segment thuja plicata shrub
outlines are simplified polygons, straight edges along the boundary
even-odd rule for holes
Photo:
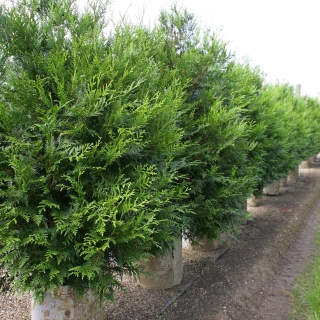
[[[0,158],[1,167],[0,204],[0,267],[7,272],[1,275],[4,283],[12,282],[16,290],[33,292],[39,301],[45,289],[53,291],[61,285],[68,285],[80,295],[90,286],[101,298],[112,298],[114,288],[120,285],[119,279],[124,272],[136,274],[138,261],[149,257],[153,252],[169,245],[176,233],[181,234],[182,214],[189,207],[181,201],[188,195],[186,184],[179,173],[184,148],[183,131],[178,124],[184,87],[172,71],[163,71],[152,59],[153,42],[138,28],[118,28],[111,37],[104,36],[105,20],[105,6],[98,2],[80,14],[72,0],[51,1],[21,0],[12,7],[1,7],[1,46],[0,137],[1,141]]]
[[[277,85],[264,84],[259,92],[256,103],[257,111],[254,113],[253,118],[257,124],[263,124],[263,128],[260,135],[255,136],[257,144],[254,152],[260,154],[260,160],[257,164],[257,178],[253,190],[253,194],[257,196],[261,195],[263,188],[274,181],[278,180],[287,176],[290,170],[294,170],[303,160],[312,155],[317,153],[320,147],[315,130],[315,123],[319,121],[319,114],[317,110],[302,105],[301,101],[311,100],[314,105],[320,106],[317,99],[296,97],[293,87],[288,84],[275,84]],[[251,159],[255,162],[255,156]]]
[[[0,7],[0,215],[0,285],[3,290],[31,291],[40,302],[46,289],[54,291],[61,285],[69,285],[79,296],[90,287],[102,299],[113,299],[115,288],[121,287],[121,276],[126,273],[136,276],[140,271],[138,262],[166,249],[172,249],[173,238],[184,236],[194,242],[201,238],[217,239],[221,232],[230,231],[245,214],[243,201],[262,185],[283,175],[307,155],[315,153],[320,146],[316,131],[319,115],[319,101],[311,98],[296,98],[291,87],[266,85],[259,69],[236,62],[235,56],[227,50],[225,43],[209,30],[202,30],[193,15],[176,7],[160,13],[159,21],[153,28],[121,22],[109,33],[105,13],[108,3],[94,2],[81,12],[73,0],[46,1],[34,0],[19,0],[13,5]],[[288,137],[288,127],[292,138]]]
[[[247,161],[247,154],[254,146],[246,140],[252,124],[247,121],[244,111],[247,102],[240,91],[248,91],[248,101],[252,90],[251,86],[243,88],[244,81],[226,85],[226,77],[234,68],[233,56],[226,48],[226,44],[218,38],[209,30],[201,32],[193,15],[184,10],[180,11],[174,6],[170,12],[161,12],[159,23],[166,36],[164,53],[161,57],[168,67],[178,70],[180,76],[187,85],[185,91],[184,113],[182,117],[184,132],[184,139],[190,143],[187,152],[188,165],[181,170],[188,178],[188,183],[190,190],[189,202],[195,212],[189,216],[192,222],[184,232],[184,236],[193,242],[204,237],[209,239],[218,238],[222,231],[226,231],[243,216],[243,200],[249,192],[252,181],[251,168]]]

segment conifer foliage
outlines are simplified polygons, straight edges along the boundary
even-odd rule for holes
[[[254,82],[247,81],[245,76],[238,78],[234,76],[236,67],[233,56],[227,49],[225,43],[209,30],[203,32],[197,24],[194,16],[185,10],[179,10],[175,5],[170,12],[163,11],[160,16],[160,26],[167,36],[165,49],[167,65],[178,71],[181,78],[186,83],[183,125],[185,132],[184,138],[190,142],[186,155],[189,165],[183,171],[189,177],[190,195],[189,200],[196,214],[190,214],[191,223],[188,230],[184,230],[186,236],[193,242],[204,237],[211,239],[218,238],[222,231],[228,232],[245,214],[242,208],[244,200],[250,194],[253,181],[252,168],[248,160],[248,153],[254,148],[254,144],[247,141],[253,125],[247,120],[246,107],[255,96],[256,86]]]
[[[151,58],[152,45],[141,28],[123,28],[107,39],[104,35],[104,15],[105,5],[97,3],[88,8],[84,13],[79,13],[72,0],[49,1],[21,0],[13,7],[2,7],[0,15],[1,31],[0,152],[1,173],[0,196],[0,267],[8,272],[6,280],[13,280],[16,288],[25,291],[33,290],[39,299],[46,288],[52,290],[61,285],[69,285],[80,294],[88,287],[94,288],[101,297],[112,298],[113,287],[119,285],[117,276],[125,272],[137,272],[136,262],[147,257],[155,250],[169,245],[173,237],[181,231],[181,214],[185,205],[177,205],[186,195],[186,189],[178,171],[179,165],[176,159],[183,150],[182,131],[178,126],[178,113],[182,100],[182,87],[170,73],[164,74]]]
[[[90,287],[102,298],[112,299],[115,287],[121,287],[121,275],[141,273],[137,262],[165,249],[172,248],[173,239],[182,235],[194,242],[202,238],[218,238],[221,232],[230,232],[246,213],[242,204],[251,193],[259,193],[269,182],[282,177],[303,160],[320,151],[320,141],[317,129],[320,119],[319,100],[310,98],[296,98],[290,85],[266,85],[260,70],[237,62],[224,43],[209,30],[202,31],[191,14],[174,6],[171,11],[160,13],[159,23],[152,28],[121,23],[107,36],[105,10],[109,4],[100,1],[92,2],[85,11],[79,11],[74,0],[17,0],[14,5],[0,8],[0,288],[7,291],[11,286],[21,291],[33,291],[40,301],[46,288],[53,291],[62,285],[69,285],[79,296]]]

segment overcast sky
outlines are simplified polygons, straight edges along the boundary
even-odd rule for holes
[[[252,66],[258,66],[267,76],[269,82],[288,82],[293,85],[301,84],[301,94],[320,98],[320,0],[178,0],[177,3],[196,15],[197,20],[214,31],[219,31],[223,40],[229,43],[229,49],[234,52],[239,59],[243,57],[248,58]],[[125,14],[133,20],[141,18],[143,13],[144,23],[152,23],[156,18],[161,8],[170,8],[173,2],[172,0],[113,0],[109,11],[113,12],[113,17],[115,18]],[[76,0],[85,4],[87,0]]]

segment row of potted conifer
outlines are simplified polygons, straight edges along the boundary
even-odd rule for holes
[[[223,232],[230,232],[245,214],[243,203],[251,194],[259,195],[267,184],[286,175],[303,160],[320,150],[320,141],[316,131],[320,116],[319,100],[308,97],[297,98],[290,84],[267,84],[260,70],[245,63],[238,63],[234,54],[228,51],[225,43],[210,30],[203,30],[192,14],[174,6],[171,11],[161,11],[158,23],[151,27],[121,23],[110,34],[106,34],[106,3],[96,1],[81,12],[73,0],[19,0],[12,6],[0,8],[0,199],[0,248],[1,288],[33,292],[36,302],[41,302],[47,289],[52,293],[64,286],[70,287],[79,298],[89,289],[101,299],[112,299],[116,288],[121,287],[121,276],[125,273],[137,276],[141,271],[139,262],[172,248],[174,239],[182,235],[193,243],[202,238],[215,239]]]

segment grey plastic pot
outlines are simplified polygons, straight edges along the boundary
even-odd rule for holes
[[[152,289],[165,289],[173,287],[180,284],[182,280],[183,276],[182,248],[182,239],[175,239],[173,244],[174,246],[174,251],[168,250],[162,254],[159,254],[154,257],[152,257],[147,261],[139,262],[139,264],[143,269],[144,274],[140,274],[137,280],[138,284],[145,288]]]
[[[31,318],[33,320],[103,320],[105,313],[104,307],[99,302],[97,297],[89,290],[81,300],[77,298],[72,290],[67,286],[61,286],[59,291],[52,295],[48,290],[45,294],[43,302],[39,304],[32,299]]]

